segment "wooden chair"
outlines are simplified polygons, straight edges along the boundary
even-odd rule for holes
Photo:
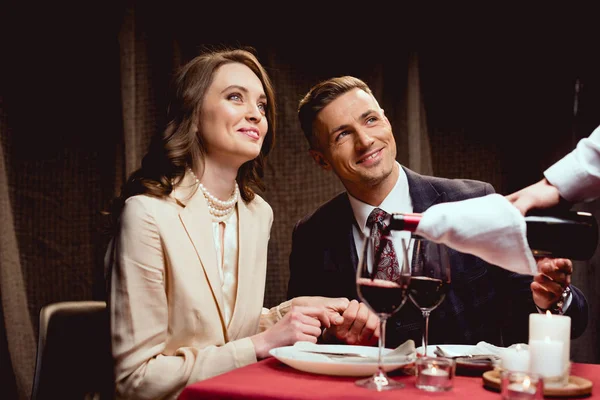
[[[41,309],[39,317],[39,332],[36,365],[31,400],[56,399],[110,399],[114,397],[112,357],[110,351],[109,319],[106,303],[99,301],[70,301],[48,304]]]

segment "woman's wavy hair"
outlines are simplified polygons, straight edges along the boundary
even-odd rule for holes
[[[260,153],[256,158],[245,163],[240,167],[236,178],[242,199],[247,202],[251,201],[255,195],[253,188],[266,190],[262,180],[267,156],[273,148],[276,128],[276,109],[273,86],[266,71],[251,50],[241,49],[223,49],[208,52],[196,57],[177,70],[171,84],[170,102],[168,107],[166,129],[153,137],[148,150],[142,161],[141,168],[134,172],[123,186],[121,194],[112,204],[109,211],[111,222],[110,231],[114,228],[127,198],[139,194],[146,194],[158,197],[168,196],[172,191],[174,186],[184,177],[187,166],[197,171],[198,159],[203,164],[205,148],[201,138],[196,129],[204,98],[217,70],[225,64],[236,63],[244,64],[254,72],[262,83],[267,99],[266,117],[268,122],[268,129]]]

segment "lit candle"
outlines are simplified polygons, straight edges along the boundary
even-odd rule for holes
[[[514,348],[510,348],[502,349],[501,356],[501,362],[502,368],[511,371],[529,371],[530,355],[529,351],[519,344],[517,344]]]
[[[444,391],[452,389],[452,382],[454,367],[454,361],[446,358],[436,358],[424,357],[416,360],[417,374],[417,378],[415,384],[417,388],[428,391]]]
[[[431,367],[423,370],[422,374],[431,376],[432,377],[440,376],[444,377],[448,377],[449,375],[447,371],[437,368],[434,366]]]
[[[567,316],[551,314],[548,310],[545,314],[530,314],[529,321],[529,340],[539,340],[543,341],[547,337],[552,341],[558,341],[563,343],[563,354],[562,359],[564,364],[563,366],[563,370],[567,369],[570,358],[570,344],[571,318]]]
[[[424,369],[420,372],[420,384],[428,386],[444,386],[449,377],[449,373],[442,369],[432,366],[432,367]]]
[[[530,378],[526,376],[522,382],[513,382],[508,385],[503,399],[510,400],[533,399],[536,393],[536,389],[531,384]]]
[[[544,377],[557,377],[562,375],[565,369],[564,354],[564,342],[556,340],[552,340],[547,336],[542,340],[529,340],[529,346],[531,358],[530,363],[530,368],[531,372],[537,373]]]

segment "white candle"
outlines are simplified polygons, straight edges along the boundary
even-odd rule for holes
[[[449,376],[448,372],[442,369],[433,366],[428,368],[421,370],[417,379],[419,384],[423,386],[436,387],[444,387],[448,385]]]
[[[547,336],[550,340],[563,342],[563,354],[562,358],[564,363],[563,367],[566,371],[570,358],[570,344],[571,318],[567,316],[551,314],[549,311],[544,314],[530,314],[529,321],[529,340],[544,340]]]
[[[448,377],[449,375],[447,371],[441,369],[434,366],[429,368],[428,368],[421,371],[422,375],[427,375],[433,377],[439,376],[444,377]]]
[[[552,340],[547,336],[542,340],[529,340],[530,358],[530,366],[531,372],[539,374],[544,377],[557,377],[563,374],[565,368],[564,355],[564,344],[562,341]]]
[[[532,387],[530,380],[526,377],[522,382],[518,382],[510,383],[507,387],[506,395],[503,399],[510,400],[533,399],[536,393],[535,387]]]
[[[530,352],[518,343],[514,348],[507,348],[502,350],[501,355],[501,362],[502,368],[511,371],[529,371],[530,357]]]
[[[452,389],[452,381],[454,369],[454,361],[450,359],[440,357],[436,358],[425,357],[416,359],[417,378],[415,384],[418,389],[429,391],[444,391]]]

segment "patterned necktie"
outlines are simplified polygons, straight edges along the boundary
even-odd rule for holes
[[[391,239],[386,235],[381,234],[387,227],[384,223],[389,214],[379,208],[375,208],[368,217],[366,226],[371,228],[370,234],[374,241],[375,249],[375,264],[377,267],[376,278],[399,282],[401,278],[398,260]]]

